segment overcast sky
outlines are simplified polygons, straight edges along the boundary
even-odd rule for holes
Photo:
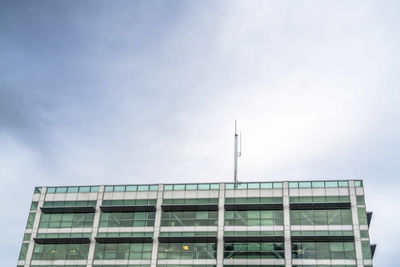
[[[0,223],[0,250],[2,266],[15,266],[20,248],[34,186],[43,185],[67,185],[231,181],[233,172],[233,123],[236,118],[243,134],[242,155],[239,162],[239,179],[243,181],[263,180],[364,179],[368,210],[374,211],[371,232],[372,241],[378,243],[375,266],[398,267],[400,193],[400,54],[400,1],[192,1],[0,1],[0,172],[2,212]]]

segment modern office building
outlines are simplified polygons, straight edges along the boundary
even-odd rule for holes
[[[300,181],[232,183],[89,186],[59,187],[36,187],[34,193],[17,266],[84,266],[157,267],[188,266],[207,267],[225,266],[268,267],[274,266],[301,267],[352,267],[371,266],[375,247],[370,244],[368,231],[371,214],[366,211],[362,180],[342,180],[338,181]]]

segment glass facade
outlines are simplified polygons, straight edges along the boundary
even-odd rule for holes
[[[213,267],[222,266],[283,267],[287,260],[295,267],[352,267],[359,266],[372,267],[372,253],[368,225],[371,214],[367,212],[362,181],[358,180],[334,181],[256,182],[234,184],[230,183],[135,185],[36,187],[23,238],[17,266],[33,266],[76,267],[86,266],[109,267],[113,266],[128,267],[149,266]],[[353,224],[353,216],[358,217],[359,224]],[[326,260],[323,265],[317,265],[318,260]],[[263,259],[271,265],[261,265]],[[361,240],[353,237],[359,232]],[[355,246],[362,248],[356,251]]]

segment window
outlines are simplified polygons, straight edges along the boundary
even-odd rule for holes
[[[29,243],[23,243],[21,248],[19,256],[19,260],[25,260],[26,258],[27,253],[29,245]]]
[[[45,207],[84,207],[91,206],[95,207],[96,205],[96,201],[47,201],[43,203],[44,208]]]
[[[355,187],[363,187],[363,182],[360,180],[353,182],[355,183]]]
[[[101,227],[149,227],[154,226],[155,212],[113,212],[111,213],[101,213],[99,225]]]
[[[38,206],[38,202],[32,202],[31,205],[30,210],[32,211],[36,211]]]
[[[92,227],[94,218],[94,213],[64,213],[60,214],[42,214],[40,219],[39,228],[87,228]]]
[[[368,222],[367,221],[366,209],[364,208],[358,208],[358,212],[359,224],[367,225]]]
[[[88,255],[89,248],[89,244],[35,244],[32,257],[33,260],[83,260],[87,259]]]
[[[34,222],[36,214],[35,212],[30,212],[32,213],[29,213],[28,219],[26,227],[26,229],[32,229],[33,227]]]
[[[361,230],[360,232],[361,238],[369,238],[369,234],[368,230]]]
[[[164,185],[164,191],[170,191],[175,190],[175,191],[194,190],[218,190],[219,188],[219,184],[168,184]]]
[[[79,192],[82,193],[93,192],[97,192],[99,191],[99,187],[97,186],[84,186],[76,187],[78,186],[74,186],[70,187],[48,187],[46,192],[50,194],[57,193],[75,193]]]
[[[283,198],[281,197],[257,197],[253,198],[249,197],[251,198],[226,198],[225,201],[226,204],[249,204],[253,203],[260,204],[282,204],[283,202]]]
[[[295,259],[355,259],[355,253],[354,242],[317,242],[319,243],[313,242],[292,242],[292,258]]]
[[[182,204],[218,204],[218,198],[188,198],[184,199],[163,199],[163,204],[173,204],[177,205]]]
[[[167,259],[179,259],[183,260],[194,259],[216,259],[216,243],[159,243],[158,254],[158,260]]]
[[[42,190],[42,188],[40,187],[35,187],[34,192],[34,194],[40,194]]]
[[[362,244],[362,248],[363,258],[366,259],[370,259],[372,258],[371,253],[370,242],[368,241],[362,241],[361,244]]]
[[[218,211],[172,211],[170,212],[163,212],[161,220],[161,226],[217,226],[218,216]]]
[[[30,233],[26,233],[25,235],[24,233],[23,241],[29,241],[31,237],[31,234]]]
[[[153,237],[153,232],[101,232],[97,234],[97,237]]]
[[[346,202],[350,202],[350,197],[348,196],[311,196],[307,197],[290,197],[290,203],[333,203]]]
[[[352,221],[351,210],[339,209],[333,209],[331,210],[290,210],[290,216],[291,224],[294,225],[351,225]]]
[[[157,200],[155,199],[124,199],[126,200],[120,199],[122,200],[103,200],[102,205],[105,206],[138,206],[145,205],[143,206],[150,205],[156,205]]]
[[[281,231],[225,231],[224,234],[224,236],[283,236],[285,232]]]
[[[224,259],[284,259],[284,243],[264,242],[243,242],[239,243],[224,243]]]
[[[283,210],[248,210],[246,211],[225,211],[225,226],[262,226],[283,225]]]
[[[101,260],[114,260],[118,259],[133,260],[147,259],[151,259],[152,249],[152,243],[108,243],[104,244],[96,243],[95,250],[94,259]]]
[[[355,197],[357,198],[357,205],[365,205],[365,200],[364,196],[359,196]]]

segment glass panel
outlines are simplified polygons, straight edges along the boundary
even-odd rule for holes
[[[327,181],[329,182],[325,182],[326,187],[330,188],[337,187],[338,187],[338,182],[336,181]]]
[[[41,187],[35,187],[34,192],[34,194],[38,194],[36,193],[40,194],[42,189]]]
[[[56,189],[56,193],[66,193],[67,192],[67,188],[65,187],[59,187],[57,188]]]
[[[362,187],[363,185],[362,181],[360,180],[353,182],[355,183],[355,187]]]
[[[124,192],[125,190],[125,186],[114,186],[114,192]]]
[[[225,184],[225,189],[234,189],[234,184],[230,183],[231,184]]]
[[[219,184],[211,184],[210,189],[213,190],[218,190],[219,188]]]
[[[276,183],[273,183],[273,188],[276,189],[281,189],[283,186],[284,185],[280,182]]]
[[[55,193],[56,189],[55,187],[48,187],[46,192],[49,193]]]
[[[272,189],[273,185],[272,187],[272,183],[261,183],[260,185],[261,189]]]
[[[138,187],[138,191],[149,191],[149,186],[147,185],[139,185]]]
[[[90,192],[90,187],[88,186],[81,186],[83,187],[79,187],[79,192],[84,193]]]
[[[167,191],[172,191],[173,189],[173,185],[164,185],[164,190]]]
[[[113,192],[113,188],[115,187],[111,186],[105,186],[105,192]]]
[[[126,191],[129,192],[133,192],[137,191],[137,186],[135,185],[127,185],[126,187]]]
[[[32,211],[37,210],[38,204],[38,202],[32,202],[31,205],[30,210]]]
[[[178,185],[174,185],[174,190],[177,190],[175,191],[180,190],[185,190],[185,185],[183,184],[176,184]]]
[[[299,182],[299,188],[311,188],[311,182]]]
[[[312,187],[315,188],[324,188],[325,186],[324,182],[312,182]]]
[[[298,188],[298,182],[289,182],[289,188]]]
[[[198,186],[198,190],[209,190],[210,188],[210,184],[199,184]]]
[[[99,187],[97,186],[91,186],[90,188],[90,192],[98,192],[99,191]]]
[[[150,185],[149,187],[149,191],[158,191],[158,185]]]
[[[69,187],[67,191],[69,193],[74,193],[78,192],[78,187]]]
[[[197,184],[187,184],[186,186],[186,190],[197,190]]]
[[[248,189],[259,189],[260,187],[260,183],[248,183]]]

